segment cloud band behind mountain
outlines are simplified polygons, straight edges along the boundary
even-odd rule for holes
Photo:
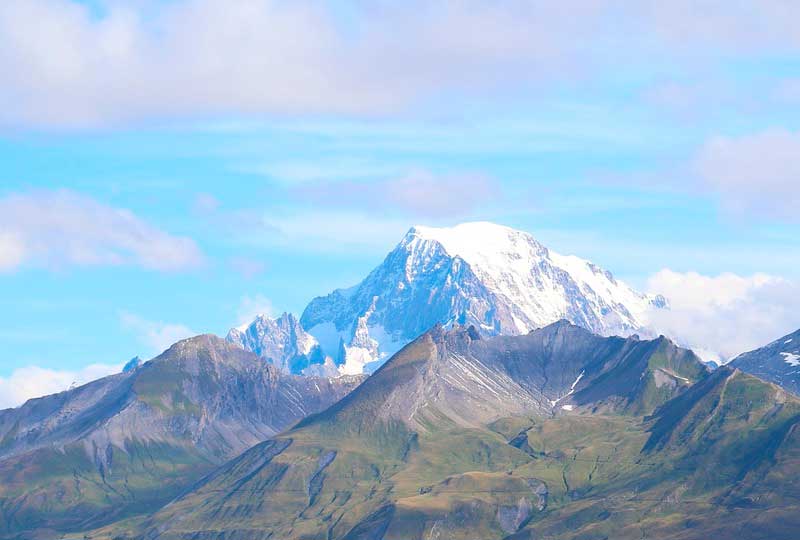
[[[58,270],[68,266],[133,265],[156,271],[174,271],[197,267],[204,261],[201,251],[191,238],[171,235],[149,224],[128,210],[105,205],[89,197],[65,190],[43,190],[24,193],[9,194],[0,200],[0,270],[10,271],[26,264]]]
[[[745,276],[727,273],[716,276],[706,276],[693,272],[681,273],[666,269],[661,271],[650,278],[648,285],[650,291],[663,294],[670,300],[670,310],[655,310],[651,312],[649,324],[655,331],[672,337],[683,345],[693,348],[704,357],[718,361],[726,361],[739,354],[759,347],[800,328],[800,312],[796,309],[800,302],[800,284],[789,280],[764,274]]]

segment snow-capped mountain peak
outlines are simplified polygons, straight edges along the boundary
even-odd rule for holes
[[[667,305],[663,297],[651,297],[638,293],[596,265],[574,256],[564,256],[549,250],[528,233],[492,223],[476,222],[445,228],[413,226],[386,259],[357,286],[314,299],[302,314],[301,324],[306,331],[317,338],[323,351],[349,372],[375,367],[406,343],[436,324],[473,324],[487,334],[521,334],[563,318],[599,334],[628,334],[641,328],[646,310]]]
[[[611,273],[579,257],[561,255],[548,249],[527,232],[488,222],[472,222],[446,228],[414,226],[401,243],[413,251],[431,252],[430,242],[438,244],[452,257],[458,257],[465,261],[480,280],[497,295],[520,309],[513,319],[514,329],[506,328],[509,333],[522,333],[564,317],[597,333],[628,332],[642,326],[644,312],[654,305],[663,306],[666,301],[661,297],[648,297],[638,293],[615,279]],[[580,295],[586,297],[591,301],[576,310],[575,302]]]

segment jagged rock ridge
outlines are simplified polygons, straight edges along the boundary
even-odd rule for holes
[[[324,357],[317,341],[314,337],[306,333],[295,316],[289,313],[285,313],[279,317],[272,318],[266,315],[259,315],[250,323],[230,330],[226,337],[226,340],[260,356],[283,371],[295,374],[303,373],[311,366],[319,365],[324,363]]]

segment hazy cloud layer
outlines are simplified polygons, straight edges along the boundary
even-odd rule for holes
[[[26,264],[58,269],[67,266],[119,265],[128,264],[159,271],[172,271],[195,267],[202,262],[201,252],[191,239],[168,234],[145,222],[128,210],[108,206],[73,192],[63,191],[38,191],[22,194],[12,194],[0,199],[0,270],[10,271]]]
[[[795,51],[800,45],[793,22],[800,19],[800,4],[778,0],[731,2],[709,0],[699,5],[688,0],[629,2],[615,0],[521,1],[497,2],[477,0],[352,3],[258,0],[182,0],[162,3],[127,0],[101,1],[97,10],[70,0],[32,0],[0,3],[0,68],[6,76],[0,92],[3,102],[15,104],[0,111],[1,122],[46,127],[73,127],[188,116],[211,117],[228,114],[386,114],[420,100],[504,90],[512,94],[559,80],[599,73],[612,62],[645,63],[647,58],[679,55],[684,61],[710,55],[755,53],[766,50]],[[584,47],[585,42],[603,46]]]
[[[136,336],[139,342],[147,348],[147,355],[161,353],[178,341],[198,334],[185,325],[176,323],[168,323],[160,321],[152,321],[130,312],[122,311],[119,316],[122,327]]]
[[[729,360],[740,353],[760,347],[800,328],[800,284],[778,277],[761,274],[743,276],[727,273],[716,276],[706,276],[693,272],[681,273],[666,269],[650,277],[647,290],[663,294],[670,300],[671,310],[654,310],[650,315],[650,325],[656,332],[665,334],[694,349],[704,357],[717,360]]]
[[[718,195],[726,209],[739,214],[756,214],[766,218],[800,220],[800,133],[776,129],[739,137],[716,137],[707,142],[698,154],[696,167],[705,184]]]
[[[52,394],[67,390],[70,386],[83,384],[102,377],[121,371],[122,365],[92,364],[78,371],[63,371],[43,368],[36,366],[28,366],[14,370],[8,377],[0,377],[0,409],[19,406],[27,400],[33,398]]]

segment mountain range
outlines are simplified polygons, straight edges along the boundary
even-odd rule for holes
[[[693,352],[644,329],[650,309],[669,309],[665,298],[639,294],[589,262],[553,253],[524,232],[479,222],[446,229],[413,227],[385,260],[358,285],[312,301],[299,319],[293,315],[261,316],[221,338],[206,334],[178,342],[148,362],[133,357],[120,373],[0,412],[0,540],[21,540],[475,540],[713,539],[794,540],[800,530],[800,465],[799,330],[714,370]]]
[[[521,336],[484,336],[474,325],[437,325],[404,347],[371,376],[324,378],[288,374],[248,351],[208,334],[177,343],[163,354],[128,371],[0,413],[0,539],[237,539],[426,540],[430,538],[535,539],[727,537],[789,539],[800,526],[800,490],[793,478],[800,461],[800,399],[780,388],[727,365],[711,372],[696,355],[665,338],[603,337],[563,320]]]
[[[800,460],[800,401],[778,387],[726,366],[711,373],[695,355],[662,337],[654,340],[597,336],[564,320],[525,335],[481,337],[474,327],[435,328],[410,343],[342,400],[227,462],[154,514],[93,532],[91,538],[170,540],[221,538],[425,540],[432,538],[530,539],[641,538],[691,539],[720,538],[792,538],[800,525],[800,487],[793,479]]]
[[[379,265],[359,284],[312,300],[303,312],[298,326],[287,313],[275,320],[260,316],[248,326],[231,330],[227,339],[261,355],[273,363],[296,373],[304,372],[332,374],[331,364],[347,375],[370,372],[403,346],[436,324],[473,325],[486,335],[520,335],[564,318],[599,335],[627,335],[645,332],[647,311],[668,307],[664,296],[639,294],[604,269],[577,257],[561,255],[545,247],[527,233],[491,223],[462,223],[452,228],[413,227]],[[329,366],[323,366],[327,356]]]

